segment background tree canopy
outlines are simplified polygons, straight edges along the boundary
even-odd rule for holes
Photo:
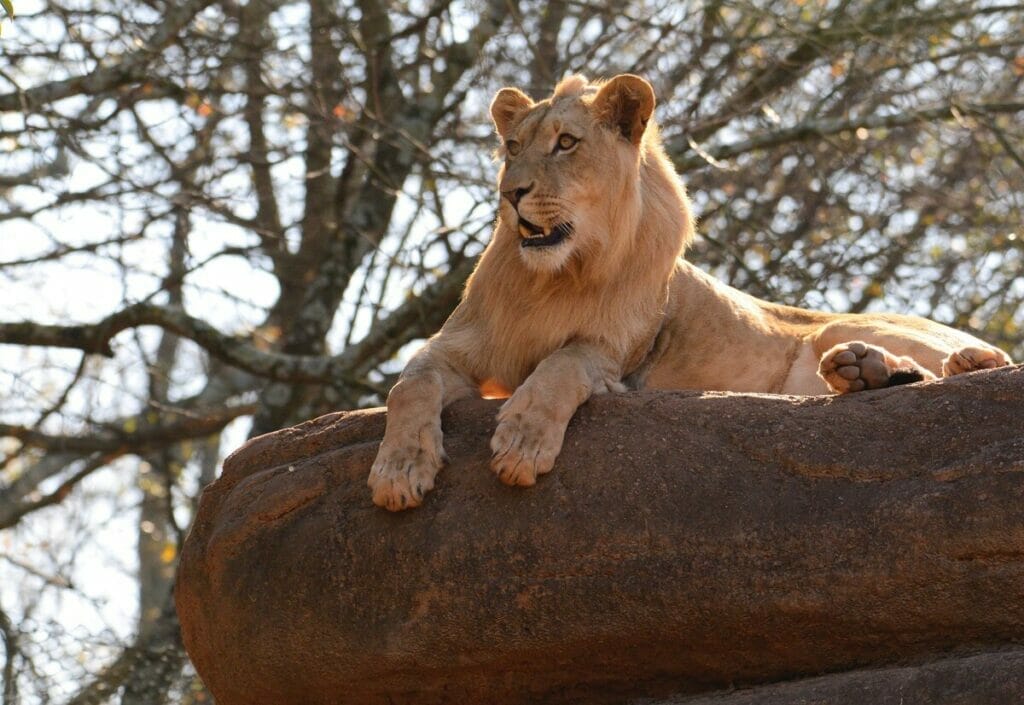
[[[169,597],[176,557],[202,485],[214,478],[222,456],[245,438],[327,412],[381,403],[408,349],[437,329],[452,309],[496,216],[494,138],[485,108],[497,88],[515,84],[539,99],[568,71],[604,78],[626,70],[651,79],[659,97],[658,118],[670,153],[693,194],[702,235],[687,257],[748,293],[785,303],[833,310],[913,312],[964,328],[1024,359],[1024,4],[983,0],[876,0],[548,1],[202,0],[56,0],[45,4],[24,0],[0,44],[0,289],[5,308],[0,325],[0,661],[4,703],[209,702],[181,650]]]

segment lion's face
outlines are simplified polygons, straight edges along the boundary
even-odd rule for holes
[[[498,153],[504,160],[499,176],[501,226],[495,236],[515,238],[522,258],[534,270],[559,271],[576,253],[586,257],[600,257],[617,238],[627,237],[634,232],[640,205],[637,184],[641,140],[654,105],[653,91],[645,81],[633,76],[619,76],[603,86],[592,86],[579,76],[562,81],[550,99],[535,103],[517,89],[506,88],[499,92],[490,109],[503,144]]]

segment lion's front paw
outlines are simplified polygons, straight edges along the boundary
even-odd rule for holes
[[[535,484],[538,475],[550,472],[562,445],[566,423],[536,409],[516,410],[512,407],[506,407],[499,415],[499,423],[491,441],[492,456],[491,467],[503,482],[510,485],[531,486]]]
[[[438,430],[436,442],[433,438],[426,445],[382,443],[368,477],[367,484],[371,488],[374,504],[392,511],[398,511],[419,506],[427,492],[434,488],[434,479],[444,463],[444,454]]]
[[[942,367],[944,377],[978,370],[993,369],[1011,364],[1010,358],[1002,351],[996,348],[966,347],[951,354],[943,360]]]
[[[825,353],[819,365],[819,374],[837,394],[880,388],[908,382],[919,381],[925,378],[924,371],[910,360],[894,356],[883,348],[858,341],[853,341],[835,346]]]

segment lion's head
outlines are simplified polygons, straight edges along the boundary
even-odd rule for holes
[[[502,143],[498,153],[503,162],[499,175],[500,223],[495,237],[516,239],[522,259],[533,270],[557,272],[576,256],[579,260],[599,258],[610,264],[628,255],[639,226],[644,197],[640,166],[649,158],[664,160],[652,118],[656,98],[650,84],[640,77],[624,74],[603,83],[592,84],[579,75],[562,80],[550,98],[536,103],[517,88],[502,88],[491,103],[491,115]],[[675,212],[681,225],[690,214]]]

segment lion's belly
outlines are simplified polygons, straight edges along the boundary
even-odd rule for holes
[[[756,393],[778,392],[784,375],[780,370],[767,370],[755,360],[727,359],[709,359],[705,365],[691,364],[687,361],[671,360],[655,366],[647,378],[644,387],[650,389],[721,391]]]
[[[742,328],[714,330],[714,324],[709,324],[705,334],[686,330],[685,326],[674,326],[675,330],[670,330],[665,353],[653,366],[645,384],[646,388],[665,389],[680,389],[758,393],[781,393],[786,386],[794,361],[799,357],[802,341],[796,336],[777,336]]]

